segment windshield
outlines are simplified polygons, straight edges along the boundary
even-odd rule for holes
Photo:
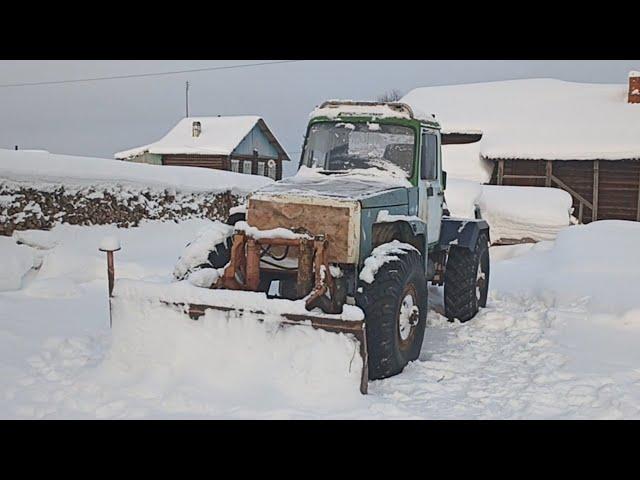
[[[338,171],[368,169],[384,170],[403,177],[411,177],[414,154],[415,135],[413,129],[404,126],[373,123],[342,123],[317,123],[312,125],[309,130],[307,141],[303,155],[302,164],[308,167],[320,168],[325,171]]]

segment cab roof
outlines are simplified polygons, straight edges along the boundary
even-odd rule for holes
[[[384,102],[364,101],[342,100],[330,100],[323,103],[310,114],[310,119],[320,118],[337,119],[345,117],[369,117],[373,119],[394,118],[406,120],[414,120],[425,123],[434,128],[441,128],[433,114],[424,114],[420,112],[415,112],[408,104],[399,102]]]

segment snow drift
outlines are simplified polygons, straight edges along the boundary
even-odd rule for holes
[[[0,237],[0,291],[11,290],[19,290],[22,286],[23,278],[34,265],[34,256],[30,248],[16,244],[14,240],[10,238]]]
[[[34,185],[51,183],[71,187],[131,185],[142,186],[164,190],[169,189],[185,192],[202,192],[215,193],[227,191],[236,194],[245,195],[260,187],[274,181],[266,177],[242,174],[228,171],[180,166],[162,166],[99,158],[54,154],[44,151],[19,151],[0,149],[0,178]]]
[[[502,261],[499,269],[492,269],[491,290],[499,291],[501,295],[511,294],[544,299],[549,305],[566,304],[582,301],[588,302],[590,312],[625,315],[635,311],[640,325],[640,299],[638,286],[640,282],[640,223],[627,221],[603,220],[584,225],[578,225],[561,230],[551,248],[547,244],[540,249],[534,249],[529,254]]]
[[[76,225],[98,225],[113,224],[126,227],[139,225],[142,220],[184,220],[192,218],[226,219],[231,208],[243,202],[244,196],[258,187],[274,182],[269,178],[211,169],[149,165],[121,161],[50,154],[46,152],[12,151],[0,149],[0,235],[10,235],[17,230],[39,229],[47,230],[58,224],[65,223]]]
[[[479,200],[479,205],[482,216],[490,225],[492,242],[529,239],[534,241],[551,240],[563,229],[570,225],[570,214],[572,206],[572,198],[567,192],[556,188],[534,187],[519,187],[484,185]]]
[[[572,197],[566,192],[556,188],[481,185],[475,182],[456,179],[449,179],[445,194],[446,202],[452,217],[475,218],[475,212],[478,207],[481,217],[489,223],[492,243],[519,241],[538,241],[553,240],[560,231],[571,224]]]

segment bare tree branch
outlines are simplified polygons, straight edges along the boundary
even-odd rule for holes
[[[392,90],[384,92],[384,93],[380,95],[375,99],[379,102],[394,102],[399,101],[402,97],[403,96],[399,89],[393,89]]]

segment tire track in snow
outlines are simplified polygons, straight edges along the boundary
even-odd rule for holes
[[[558,327],[571,318],[587,319],[587,312],[581,307],[551,308],[537,299],[506,297],[492,297],[487,308],[481,310],[473,320],[464,324],[451,323],[433,310],[429,312],[427,333],[421,358],[408,366],[401,375],[371,384],[371,393],[425,418],[597,418],[627,418],[640,416],[637,403],[628,392],[629,386],[623,381],[618,382],[606,376],[596,375],[576,375],[566,368],[569,357],[561,351],[554,339]],[[640,386],[636,378],[635,388]]]

